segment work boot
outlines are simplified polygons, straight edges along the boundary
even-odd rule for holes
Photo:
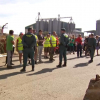
[[[13,67],[11,65],[7,65],[7,69],[13,69]]]
[[[14,65],[12,62],[11,65]]]
[[[31,64],[31,61],[29,60],[28,64]]]
[[[64,62],[63,67],[66,67],[66,62]]]
[[[89,63],[92,63],[93,61],[94,60],[90,60]]]
[[[47,55],[46,58],[47,59],[48,59]]]
[[[34,66],[32,66],[32,71],[34,71]]]
[[[61,68],[62,66],[62,64],[60,62],[58,66],[57,64],[57,68]]]
[[[19,70],[22,72],[23,72],[27,71],[24,69]]]
[[[49,59],[49,61],[53,62],[54,61],[56,60],[54,59]]]
[[[37,61],[35,61],[35,64],[37,64]]]

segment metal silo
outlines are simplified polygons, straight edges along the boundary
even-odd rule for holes
[[[63,28],[65,28],[66,30],[67,33],[67,24],[66,22],[63,22]]]
[[[61,22],[61,28],[63,28],[63,22]]]
[[[60,35],[61,31],[61,22],[62,21],[58,20],[58,29],[57,27],[58,31],[57,33],[59,37],[61,34]]]
[[[73,29],[73,23],[70,23],[69,26],[69,32],[72,33]]]
[[[50,19],[48,25],[48,32],[52,32],[53,31],[52,26],[52,19]]]
[[[53,31],[56,31],[57,33],[58,22],[57,18],[56,20],[55,18],[53,21]]]
[[[46,20],[44,23],[44,31],[48,31],[48,22]]]
[[[43,32],[44,30],[44,21],[42,19],[40,22],[40,28]]]
[[[69,33],[69,23],[66,23],[66,32]]]
[[[100,20],[97,20],[96,23],[96,35],[100,35]]]
[[[38,21],[36,21],[36,31],[38,34],[40,27],[39,28],[40,24],[39,26],[40,22]]]

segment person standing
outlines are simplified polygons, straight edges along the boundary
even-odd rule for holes
[[[56,40],[56,48],[55,46],[54,51],[57,55],[59,52],[59,39],[57,33],[55,34]]]
[[[73,45],[73,54],[75,54],[75,35],[72,35],[72,38],[74,42]]]
[[[39,30],[38,41],[38,49],[39,59],[39,63],[42,63],[43,61],[41,59],[42,52],[43,48],[44,36],[42,34],[42,30]]]
[[[49,33],[45,39],[44,44],[44,58],[48,58],[47,54],[48,54],[50,46],[50,36]]]
[[[99,46],[99,38],[97,34],[96,39],[96,44],[97,56],[100,54],[98,54]]]
[[[93,61],[94,54],[96,45],[96,39],[95,39],[93,34],[91,34],[89,40],[88,41],[88,45],[90,53],[90,58],[91,58],[89,62],[90,63],[94,62]]]
[[[66,50],[67,46],[69,42],[69,39],[67,34],[66,33],[66,29],[64,28],[62,28],[61,31],[60,43],[59,48],[59,66],[58,64],[57,68],[61,68],[62,64],[62,55],[64,58],[64,62],[63,67],[66,67],[67,63]]]
[[[13,49],[12,56],[13,58],[15,46],[13,43]],[[14,35],[11,35],[11,36],[13,39],[14,42]],[[11,65],[14,65],[12,62],[12,57],[11,60]],[[6,63],[5,66],[7,63],[7,55],[6,58]],[[7,41],[7,36],[6,39]]]
[[[71,36],[70,38],[69,43],[70,50],[70,54],[73,52],[74,55],[74,40]]]
[[[81,33],[76,40],[77,44],[77,56],[79,59],[79,54],[80,52],[80,57],[82,57],[82,40]]]
[[[21,32],[20,33],[18,40],[17,38],[16,46],[16,50],[19,54],[19,59],[21,67],[22,65],[22,59],[23,49],[22,38],[24,34]]]
[[[35,59],[35,64],[37,64],[37,60],[38,52],[38,38],[36,34],[34,33],[36,33],[34,29],[33,31],[34,36],[35,35],[36,40],[36,44],[34,48],[35,50],[34,61]]]
[[[12,69],[13,68],[11,64],[12,64],[12,60],[13,50],[14,40],[13,36],[12,38],[14,32],[15,31],[11,30],[10,29],[9,34],[7,37],[6,49],[7,51],[7,67],[8,69]]]
[[[50,50],[49,48],[50,59],[48,60],[53,61],[54,59],[53,60],[54,51],[55,46],[56,48],[56,43],[57,41],[55,36],[56,34],[56,32],[54,31],[50,38]]]
[[[33,32],[32,29],[33,28],[28,28],[28,33],[24,35],[22,39],[23,49],[23,69],[21,69],[21,73],[22,72],[26,71],[26,69],[28,54],[30,56],[32,64],[32,71],[34,71],[34,47],[36,44],[36,39],[32,32]]]

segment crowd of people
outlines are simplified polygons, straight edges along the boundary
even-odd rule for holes
[[[58,37],[56,32],[54,31],[53,33],[49,33],[45,36],[43,35],[43,31],[41,30],[39,30],[38,35],[36,35],[36,31],[31,28],[28,28],[28,33],[26,34],[20,33],[18,39],[16,40],[16,44],[15,45],[14,35],[13,36],[14,32],[15,31],[11,30],[10,29],[9,34],[6,39],[6,46],[7,54],[6,61],[8,70],[14,68],[12,67],[13,63],[12,62],[12,58],[14,50],[14,44],[16,48],[16,50],[19,54],[19,61],[21,66],[23,66],[23,69],[20,71],[26,71],[26,68],[27,64],[31,64],[32,66],[32,71],[34,71],[34,65],[38,63],[42,63],[42,53],[44,50],[44,57],[45,59],[49,59],[50,62],[53,62],[55,59],[53,57],[55,53],[58,54],[59,54],[59,64],[56,66],[59,68],[63,66],[64,67],[68,66],[67,65],[67,62],[66,51],[69,51],[69,54],[73,53],[74,55],[76,50],[77,52],[77,58],[82,57],[82,48],[85,52],[85,56],[90,55],[91,59],[90,59],[89,63],[92,63],[93,61],[93,60],[95,49],[97,50],[97,54],[98,56],[99,44],[99,38],[100,37],[96,36],[96,39],[93,34],[90,35],[84,39],[84,47],[82,43],[82,38],[80,34],[77,38],[73,35],[69,36],[66,34],[66,29],[64,28],[61,29],[61,35],[62,36]],[[62,66],[62,58],[64,58],[64,63]],[[39,61],[37,61],[37,58],[39,58]],[[22,60],[23,57],[23,62]],[[28,63],[27,61],[28,58]]]

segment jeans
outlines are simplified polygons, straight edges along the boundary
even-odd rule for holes
[[[74,46],[70,46],[70,53],[73,52],[74,54]]]
[[[59,62],[62,63],[62,57],[64,57],[64,62],[67,62],[66,49],[66,47],[62,46],[60,46],[59,49]]]
[[[29,48],[23,50],[23,69],[25,69],[27,64],[27,59],[29,55],[32,63],[32,66],[34,66],[34,50],[32,49],[27,49]]]
[[[50,56],[50,60],[53,60],[54,51],[54,47],[50,47],[49,52]]]
[[[79,44],[77,46],[77,57],[79,57],[79,52],[80,54],[80,58],[82,55],[82,46],[83,45]]]
[[[38,46],[38,51],[39,57],[39,61],[41,61],[41,57],[43,48],[43,46]]]
[[[13,51],[8,51],[7,49],[7,65],[10,66],[11,66],[12,60]]]

